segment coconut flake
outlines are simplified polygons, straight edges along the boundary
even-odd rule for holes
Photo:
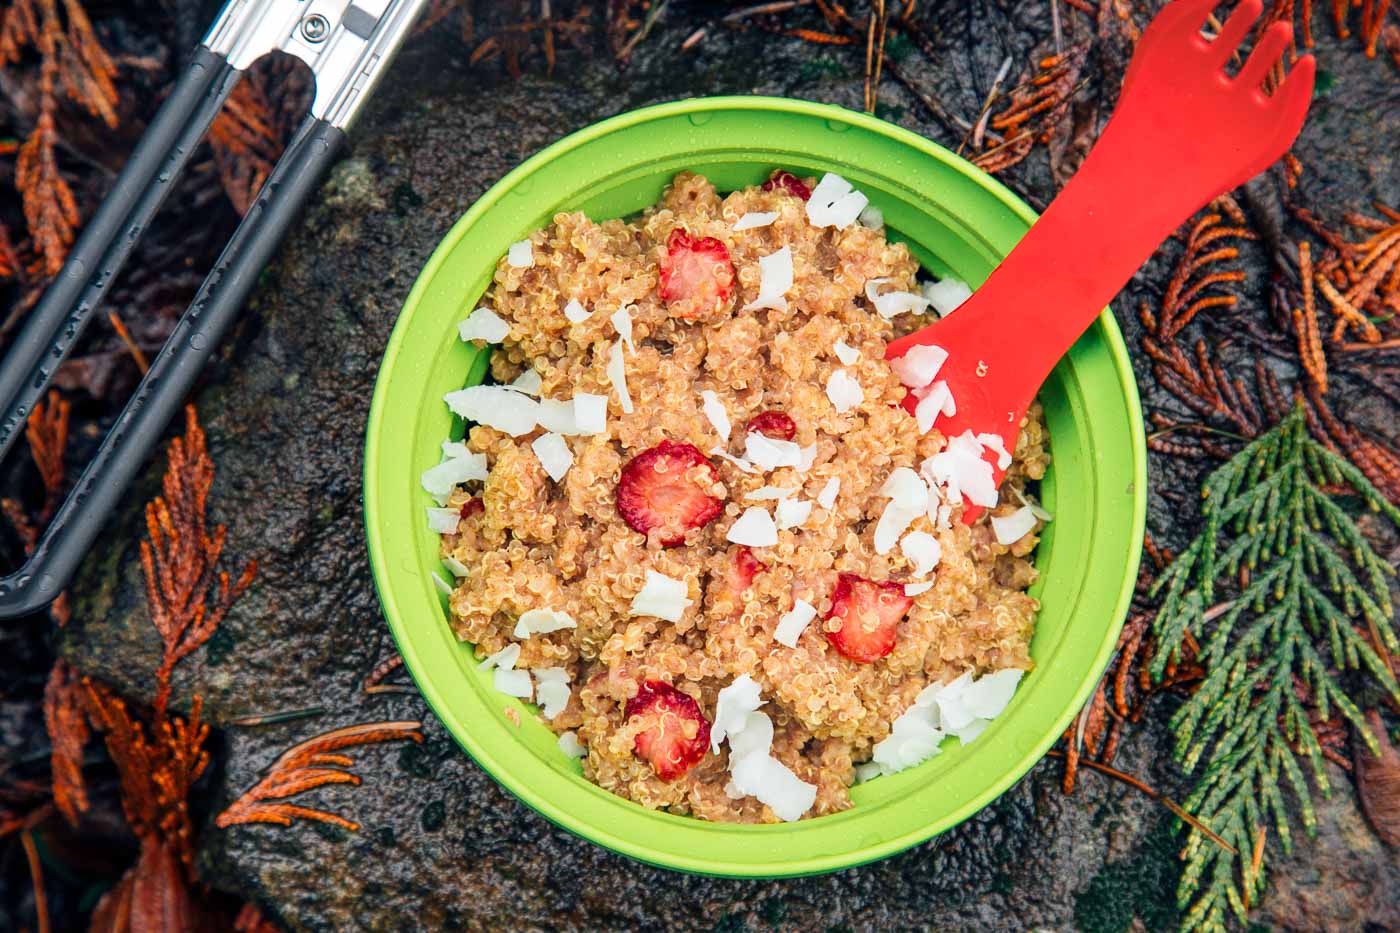
[[[773,439],[757,432],[751,432],[746,436],[745,449],[746,459],[764,471],[769,471],[786,466],[799,467],[802,459],[802,448],[794,442]]]
[[[539,426],[557,434],[578,434],[573,401],[569,400],[540,399],[537,419]]]
[[[914,564],[914,575],[925,576],[935,568],[941,559],[941,546],[937,539],[925,532],[916,531],[905,535],[900,543],[901,553]]]
[[[618,333],[621,341],[625,342],[629,351],[635,353],[636,349],[633,343],[631,309],[627,306],[622,306],[609,319]]]
[[[925,509],[928,493],[928,487],[923,478],[914,469],[907,467],[896,467],[890,474],[879,490],[878,495],[890,498],[897,507],[905,511],[920,512]]]
[[[884,555],[892,549],[913,521],[922,512],[913,512],[899,508],[893,501],[886,505],[877,524],[874,534],[874,547],[877,554]]]
[[[730,766],[731,772],[739,760],[752,755],[767,755],[771,749],[774,730],[771,719],[764,713],[759,711],[748,711],[738,729],[730,729],[728,735],[730,747]]]
[[[764,486],[745,494],[744,498],[752,500],[783,500],[801,491],[799,487],[787,488],[768,485]]]
[[[576,621],[567,613],[546,608],[528,610],[519,616],[512,637],[522,640],[528,639],[532,634],[546,634],[568,628],[576,628]]]
[[[962,700],[967,709],[975,716],[981,719],[990,720],[1002,713],[1009,703],[1025,671],[1009,667],[977,679],[967,687],[963,693]]]
[[[992,465],[982,458],[983,446],[969,430],[951,439],[944,450],[926,459],[921,466],[921,472],[943,488],[945,498],[954,503],[963,495],[972,503],[988,508],[994,507],[998,500]]]
[[[735,232],[771,225],[779,216],[779,212],[747,212],[733,224],[732,228]]]
[[[812,225],[818,227],[833,226],[841,230],[853,223],[868,204],[868,197],[853,189],[850,183],[840,176],[832,173],[826,173],[813,190],[805,206],[806,215]]]
[[[722,448],[717,446],[709,451],[711,455],[719,457],[731,463],[742,472],[749,474],[753,474],[759,471],[748,461],[732,455]]]
[[[817,496],[817,502],[822,508],[830,510],[834,505],[839,492],[841,482],[838,477],[831,477],[825,484]]]
[[[925,581],[921,582],[914,582],[905,584],[904,589],[905,596],[914,597],[926,592],[934,586],[934,581]]]
[[[584,308],[584,306],[576,299],[571,298],[565,306],[563,314],[569,322],[575,324],[581,323],[587,320],[591,317],[592,313]]]
[[[873,205],[869,205],[859,213],[857,220],[860,224],[871,229],[880,230],[884,229],[884,219],[882,211]]]
[[[519,376],[505,387],[531,396],[539,396],[542,384],[542,378],[538,372],[531,368],[527,368],[521,372]]]
[[[777,529],[772,517],[765,509],[758,507],[749,507],[730,527],[726,535],[727,540],[733,543],[754,547],[769,547],[777,544]]]
[[[902,291],[894,291],[883,294],[878,293],[878,287],[893,280],[888,277],[881,277],[866,281],[865,295],[880,315],[887,320],[906,312],[922,313],[929,305],[929,299],[913,293]]]
[[[1005,516],[992,516],[991,523],[997,542],[1004,546],[1009,546],[1015,543],[1034,530],[1037,520],[1036,516],[1028,506],[1024,506]]]
[[[1023,506],[1030,508],[1032,512],[1040,521],[1047,522],[1051,521],[1054,517],[1049,512],[1032,500],[1028,499],[1021,490],[1013,487],[1012,492]]]
[[[489,308],[479,307],[459,324],[459,336],[462,341],[480,340],[490,344],[500,343],[509,333],[510,325]]]
[[[826,386],[826,395],[838,413],[843,414],[859,406],[864,401],[864,392],[859,382],[843,368],[837,368],[830,374]]]
[[[619,339],[611,348],[606,371],[607,377],[617,393],[620,405],[625,415],[633,412],[633,404],[628,390],[622,348],[622,343]]]
[[[653,616],[672,622],[679,622],[685,610],[695,602],[688,598],[688,588],[685,581],[675,579],[648,568],[644,586],[633,599],[630,609],[630,616]]]
[[[799,461],[795,469],[800,473],[804,473],[811,469],[815,461],[818,446],[815,443],[799,449]]]
[[[779,501],[775,510],[776,523],[779,530],[784,530],[796,527],[801,527],[809,518],[813,505],[811,501],[784,498]]]
[[[849,366],[855,363],[859,358],[860,354],[858,350],[848,345],[842,340],[838,340],[834,345],[833,349],[836,356],[843,366]]]
[[[461,457],[473,456],[471,452],[464,441],[454,441],[450,439],[444,439],[441,443],[442,456],[444,460]]]
[[[743,730],[747,716],[763,704],[760,695],[760,687],[748,673],[737,677],[717,694],[714,720],[710,732],[711,751],[718,753],[721,743],[729,733]]]
[[[463,578],[469,575],[469,568],[456,558],[449,555],[441,559],[441,563],[448,568],[455,578]]]
[[[442,500],[451,493],[456,486],[469,481],[484,481],[488,475],[486,454],[473,454],[469,453],[465,456],[449,455],[440,464],[423,472],[419,478],[423,488],[430,494]]]
[[[816,609],[804,600],[794,599],[794,608],[782,616],[774,632],[774,640],[792,649],[797,647],[799,637],[816,615]]]
[[[607,396],[585,393],[576,393],[572,400],[575,432],[581,436],[590,436],[606,432]]]
[[[884,772],[879,763],[871,761],[858,765],[854,768],[855,776],[855,784],[861,784],[866,783],[880,776]]]
[[[508,670],[513,668],[521,653],[521,646],[516,643],[509,643],[502,649],[483,660],[479,665],[479,669],[484,671],[496,668]]]
[[[745,795],[754,797],[767,806],[783,821],[796,821],[807,812],[815,801],[817,786],[802,781],[788,768],[771,755],[750,754],[741,758],[732,770],[732,784]]]
[[[522,699],[529,700],[533,694],[533,687],[529,671],[525,670],[513,670],[497,669],[493,676],[493,684],[496,690],[504,694]]]
[[[946,734],[936,726],[930,709],[915,704],[893,721],[890,735],[872,748],[872,762],[879,765],[882,774],[890,774],[913,767],[939,753],[939,746]]]
[[[782,311],[787,310],[786,292],[793,286],[794,277],[792,255],[790,247],[785,246],[772,254],[759,258],[760,280],[759,290],[755,300],[743,307],[745,311],[766,308]]]
[[[957,308],[971,296],[973,290],[965,283],[950,276],[937,282],[925,283],[921,290],[939,316],[945,316]]]
[[[712,425],[722,441],[727,441],[731,432],[732,426],[725,407],[713,390],[702,390],[702,412]]]
[[[569,730],[560,735],[557,741],[558,749],[568,758],[587,758],[587,748],[580,743],[576,732]]]
[[[426,508],[427,516],[427,522],[429,529],[439,534],[450,535],[457,533],[460,520],[460,509],[450,508],[430,508]]]
[[[553,720],[566,707],[571,695],[571,690],[568,684],[569,672],[562,668],[544,668],[533,670],[536,682],[535,698],[541,709],[541,713],[546,720]]]
[[[510,266],[521,268],[528,268],[534,266],[534,260],[531,241],[527,239],[514,243],[508,248],[507,261]]]
[[[1013,458],[1005,445],[1005,440],[1001,435],[993,433],[981,433],[977,435],[978,441],[987,449],[997,454],[997,468],[1004,471],[1008,468]]]
[[[491,427],[513,436],[520,436],[535,430],[539,411],[539,403],[523,394],[503,387],[479,385],[447,393],[443,399],[454,413],[468,420]]]
[[[948,358],[948,351],[936,345],[917,345],[909,349],[903,356],[891,361],[890,366],[903,385],[910,387],[923,387],[933,382],[942,366]]]
[[[916,407],[915,414],[920,434],[926,434],[940,415],[949,416],[956,414],[956,407],[950,389],[945,381],[939,380],[930,385]]]
[[[434,570],[431,575],[436,588],[444,595],[451,597],[453,594],[453,587]]]

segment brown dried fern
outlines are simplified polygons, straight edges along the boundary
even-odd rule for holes
[[[266,776],[242,795],[215,819],[216,825],[223,828],[238,824],[261,822],[289,826],[294,819],[326,822],[354,832],[359,829],[359,823],[329,812],[295,804],[275,802],[327,784],[361,784],[359,776],[348,770],[354,763],[349,756],[336,753],[342,749],[369,744],[408,740],[419,743],[423,740],[420,721],[394,721],[361,724],[334,730],[312,738],[284,752],[271,766]]]

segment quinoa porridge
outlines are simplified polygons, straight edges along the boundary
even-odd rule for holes
[[[919,327],[930,304],[946,312],[967,290],[951,280],[921,287],[907,247],[886,241],[878,215],[840,178],[803,179],[778,171],[768,183],[722,195],[702,176],[684,173],[638,219],[598,221],[564,212],[501,258],[487,294],[461,327],[461,337],[499,344],[490,361],[494,384],[448,394],[447,403],[475,425],[422,480],[439,504],[428,513],[454,581],[445,584],[455,635],[473,644],[502,692],[530,700],[590,781],[644,806],[717,821],[768,822],[818,816],[849,808],[852,783],[917,764],[951,734],[969,743],[1005,705],[1031,660],[1028,651],[1038,605],[1025,591],[1036,577],[1030,558],[1046,516],[1030,497],[1049,460],[1038,404],[1021,427],[999,495],[973,463],[998,454],[998,437],[948,439],[899,405],[907,392],[937,396],[936,363],[900,370],[883,360],[886,342]],[[994,505],[970,527],[961,521],[964,496]]]

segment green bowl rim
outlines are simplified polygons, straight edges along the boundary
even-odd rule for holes
[[[561,154],[617,130],[661,118],[727,109],[786,112],[842,121],[915,149],[972,178],[1030,226],[1039,216],[1006,186],[957,155],[907,129],[847,108],[803,100],[754,95],[730,95],[677,100],[627,111],[568,134],[519,164],[480,196],[440,240],[403,303],[404,310],[417,306],[454,245],[473,224],[521,181]],[[686,864],[656,857],[649,848],[613,834],[604,842],[591,827],[576,825],[571,815],[500,768],[488,748],[449,729],[449,733],[496,782],[549,822],[591,842],[644,863],[695,874],[728,877],[769,878],[816,874],[856,867],[896,854],[933,837],[924,826],[916,825],[904,834],[847,852],[790,860],[778,867],[736,868],[705,859]],[[379,422],[385,415],[387,384],[381,368],[368,416],[363,477],[364,518],[374,584],[397,649],[407,657],[399,614],[386,582],[388,574],[378,521],[377,483]],[[1118,376],[1127,413],[1133,460],[1133,510],[1130,541],[1142,541],[1146,516],[1146,446],[1140,399],[1127,346],[1109,307],[1096,320]],[[1046,754],[1091,696],[1117,644],[1111,633],[1104,638],[1087,677],[1052,729],[982,792],[943,819],[946,831],[980,811],[1020,780]],[[1130,555],[1113,611],[1115,632],[1120,629],[1134,592],[1141,548]],[[381,360],[395,358],[407,332],[409,317],[400,312]],[[435,686],[419,682],[414,682],[436,716],[445,722],[447,704]]]

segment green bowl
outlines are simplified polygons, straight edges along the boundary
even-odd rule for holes
[[[1145,515],[1145,443],[1134,379],[1121,334],[1107,310],[1061,361],[1041,391],[1054,457],[1042,494],[1053,515],[1036,554],[1040,579],[1031,591],[1043,603],[1030,651],[1037,664],[1002,715],[968,748],[950,738],[941,754],[921,766],[854,787],[850,811],[795,823],[754,827],[713,823],[648,810],[588,783],[530,707],[493,690],[491,675],[477,672],[472,647],[455,639],[430,573],[448,574],[438,561],[438,536],[427,529],[419,474],[439,461],[441,439],[462,430],[441,400],[446,392],[483,379],[488,356],[457,339],[456,326],[483,293],[508,246],[561,211],[582,210],[595,220],[630,215],[655,202],[673,175],[685,169],[705,174],[723,191],[761,182],[775,166],[814,176],[836,171],[857,186],[882,210],[891,235],[907,243],[925,268],[979,284],[1026,231],[1036,215],[1004,187],[954,154],[912,133],[868,116],[825,105],[759,96],[685,100],[626,113],[568,136],[521,164],[479,199],[443,239],[412,289],[384,354],[368,422],[364,476],[366,528],[373,571],[384,612],[408,669],[442,723],[482,767],[518,798],[556,824],[615,851],[660,866],[712,875],[767,877],[827,872],[885,857],[947,830],[994,800],[1044,755],[1092,693],[1113,649],[1134,585]]]

